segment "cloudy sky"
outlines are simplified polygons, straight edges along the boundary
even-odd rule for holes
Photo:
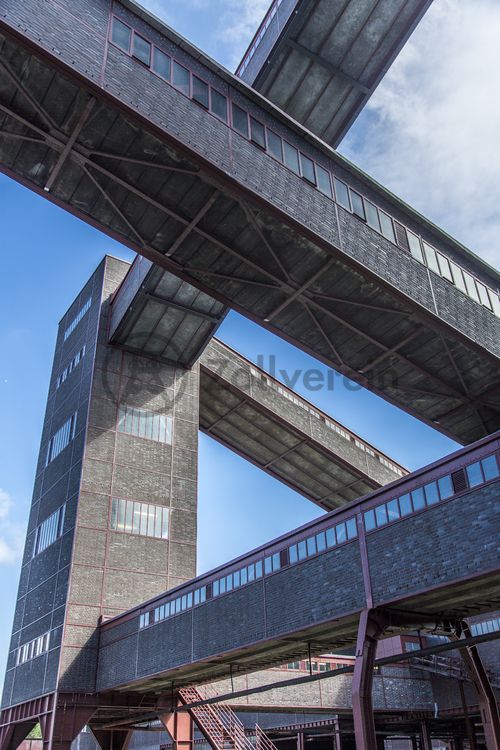
[[[500,202],[500,151],[498,144],[500,129],[499,69],[500,5],[497,0],[436,0],[340,148],[342,153],[492,264],[499,266]],[[7,647],[16,592],[22,541],[29,505],[55,339],[57,321],[106,252],[132,259],[132,253],[6,178],[0,176],[0,214],[2,221],[2,273],[0,277],[0,483],[0,586],[4,595],[0,618],[0,676]],[[317,515],[319,510],[203,436],[200,443],[200,522],[199,571],[205,570]],[[348,391],[339,386],[334,394],[321,392],[306,396],[412,469],[453,450],[453,443],[364,391]],[[269,3],[265,0],[150,0],[143,4],[224,65],[234,70]],[[232,313],[220,331],[221,337],[251,358],[271,353],[290,368],[316,366],[309,358]]]

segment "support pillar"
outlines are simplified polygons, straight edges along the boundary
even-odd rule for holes
[[[385,625],[380,615],[373,610],[364,610],[361,614],[359,623],[356,650],[356,656],[352,686],[352,701],[356,750],[377,750],[377,744],[372,698],[373,674],[377,643],[384,630]]]
[[[428,722],[424,721],[421,723],[420,730],[421,746],[422,750],[432,750],[432,743]]]
[[[500,750],[500,718],[496,698],[478,651],[476,645],[459,648],[460,637],[454,636],[470,678],[477,693],[482,723],[484,731],[487,750]],[[461,624],[464,638],[471,638],[471,630],[465,621]]]
[[[132,736],[132,731],[122,730],[107,730],[109,731],[95,729],[91,726],[92,732],[97,742],[102,750],[126,750]]]
[[[297,734],[297,750],[305,750],[305,739],[304,732],[298,731]]]
[[[174,750],[192,750],[193,746],[193,722],[191,717],[187,711],[175,711],[171,713],[161,714],[159,717],[173,741],[174,745]]]
[[[36,725],[38,721],[32,721],[30,722],[16,723],[0,725],[0,750],[16,750]]]
[[[469,745],[470,750],[477,750],[477,745],[476,741],[474,728],[474,724],[470,717],[466,700],[464,684],[463,681],[459,681],[459,687],[463,712],[466,731],[468,739]]]
[[[334,744],[335,750],[342,750],[342,739],[341,735],[339,718],[337,716],[334,720]]]
[[[72,703],[57,705],[52,712],[40,718],[40,725],[42,734],[43,746],[43,750],[69,750],[72,742],[89,722],[96,710],[95,706],[79,706]]]

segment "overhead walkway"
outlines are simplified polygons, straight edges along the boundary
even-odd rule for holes
[[[390,66],[430,5],[433,0],[394,0],[390,2],[379,2],[373,0],[273,0],[235,73],[333,147],[337,146],[369,99]]]
[[[207,329],[214,328],[229,305],[404,409],[466,444],[500,428],[500,310],[498,273],[336,153],[259,94],[129,0],[113,4],[113,19],[107,0],[69,6],[56,1],[16,3],[0,0],[0,167],[6,174],[103,230],[220,303],[219,308],[205,297],[187,304],[206,314]]]
[[[355,642],[365,612],[378,612],[385,620],[373,642],[384,633],[462,620],[467,615],[499,609],[500,576],[498,558],[499,435],[497,434],[396,482],[221,567],[101,625],[97,687],[99,691],[120,690],[145,693],[248,672],[316,654],[327,653]]]

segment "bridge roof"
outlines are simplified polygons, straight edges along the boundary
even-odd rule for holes
[[[235,73],[329,144],[336,147],[361,111],[433,0],[273,0],[266,14]]]
[[[224,306],[231,306],[413,414],[465,443],[499,428],[499,320],[498,274],[386,191],[254,91],[132,3],[114,3],[114,11],[129,29],[177,62],[174,70],[190,82],[184,94],[173,79],[165,80],[124,49],[107,38],[109,3],[94,0],[97,20],[87,18],[80,24],[54,0],[41,5],[9,4],[0,26],[6,35],[0,41],[0,166],[6,173],[113,236],[221,303],[215,315],[220,317]],[[209,88],[225,101],[225,118],[195,100],[191,86],[197,81],[203,95]],[[273,132],[287,153],[302,160],[302,171],[272,154],[270,137]],[[235,115],[257,130],[241,133]],[[459,276],[461,286],[450,277],[452,267]],[[228,117],[228,102],[234,103],[232,119]],[[464,277],[472,287],[470,294],[464,286]],[[359,214],[370,210],[372,220]]]

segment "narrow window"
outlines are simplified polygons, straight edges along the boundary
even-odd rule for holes
[[[347,540],[347,536],[345,523],[341,523],[336,525],[335,529],[337,541],[338,545],[346,541]]]
[[[307,557],[307,553],[306,542],[304,541],[300,541],[297,546],[298,552],[298,556],[299,560],[303,560]]]
[[[407,493],[399,498],[399,504],[402,517],[412,513],[412,509],[411,500],[409,493]]]
[[[235,571],[233,574],[233,580],[234,588],[236,588],[240,587],[241,583],[240,582],[240,571]]]
[[[262,564],[262,560],[260,560],[255,563],[255,572],[256,578],[258,578],[262,577],[262,570],[263,566]]]
[[[437,261],[436,252],[433,247],[424,241],[423,244],[426,261],[429,268],[436,273],[440,274],[439,266]]]
[[[377,526],[378,527],[386,525],[388,521],[387,512],[385,504],[383,504],[375,508],[375,514]]]
[[[316,183],[315,171],[314,162],[304,154],[300,153],[300,159],[302,175],[307,181],[315,185]]]
[[[173,63],[173,74],[172,81],[173,85],[183,93],[188,96],[190,92],[190,75],[189,70],[175,61]]]
[[[348,540],[349,540],[353,539],[357,537],[357,528],[356,519],[354,518],[350,518],[346,523],[347,536]]]
[[[273,130],[267,129],[267,142],[268,152],[282,163],[283,158],[282,149],[282,141],[280,137]]]
[[[425,506],[425,500],[423,488],[419,488],[412,491],[411,496],[412,496],[413,506],[415,511],[422,510]]]
[[[369,201],[365,200],[366,218],[367,224],[374,229],[380,233],[380,225],[377,208]]]
[[[467,294],[473,299],[477,302],[480,302],[474,278],[470,274],[463,270],[463,274],[465,282]]]
[[[462,292],[467,294],[467,290],[464,279],[462,269],[450,260],[450,266],[452,274],[453,281],[457,288],[461,290]]]
[[[255,568],[254,564],[252,564],[247,567],[248,575],[248,581],[251,582],[255,580]]]
[[[316,535],[316,541],[318,552],[324,551],[326,548],[326,540],[325,533],[321,532]]]
[[[336,542],[335,533],[333,528],[330,528],[326,530],[326,539],[328,548],[330,548],[336,546]]]
[[[424,486],[425,497],[427,505],[432,505],[439,502],[439,498],[438,487],[436,482],[431,482]]]
[[[493,312],[494,312],[496,316],[500,318],[500,300],[498,295],[495,291],[491,290],[489,290],[490,298],[492,305]]]
[[[319,190],[326,195],[332,199],[332,188],[330,180],[330,175],[328,171],[316,163],[316,167],[317,185]]]
[[[364,523],[366,531],[370,531],[376,528],[375,517],[374,510],[369,510],[364,513]]]
[[[483,483],[483,479],[481,467],[480,462],[476,462],[466,467],[466,471],[469,482],[469,485],[471,488],[479,485]]]
[[[492,306],[489,298],[487,289],[483,284],[478,281],[476,281],[477,288],[479,293],[479,296],[481,304],[491,310]]]
[[[133,56],[137,59],[142,62],[149,67],[151,60],[151,44],[146,40],[140,36],[136,33],[134,33],[133,46]]]
[[[266,557],[264,561],[264,570],[266,574],[268,574],[272,572],[272,558],[270,557]]]
[[[265,150],[266,146],[265,129],[263,125],[258,121],[254,117],[250,116],[250,126],[251,138],[252,142],[260,147]]]
[[[485,479],[487,481],[497,478],[499,475],[499,470],[497,462],[495,455],[490,455],[481,461]]]
[[[397,520],[400,516],[398,503],[397,499],[393,499],[386,504],[387,510],[388,521]]]
[[[130,27],[126,25],[116,18],[113,18],[112,30],[112,34],[111,38],[113,43],[128,53],[130,51],[130,47],[132,32]]]
[[[407,236],[411,254],[415,259],[421,263],[424,263],[424,259],[419,237],[409,230],[407,230]]]
[[[436,252],[437,256],[439,268],[442,277],[453,283],[453,277],[451,271],[450,264],[447,258],[440,253]]]
[[[209,89],[208,84],[193,74],[192,81],[192,97],[194,101],[195,101],[208,110],[209,104]]]
[[[241,586],[246,585],[248,581],[247,569],[246,567],[242,569],[241,568],[240,574]]]
[[[406,228],[403,225],[396,221],[394,221],[394,225],[396,236],[398,246],[402,248],[407,251],[409,251],[409,245],[406,232]]]
[[[155,72],[163,78],[168,81],[170,81],[171,69],[171,58],[165,54],[160,50],[154,46],[153,51],[153,59],[152,68],[154,72]]]
[[[350,211],[351,210],[349,198],[349,192],[347,186],[342,182],[336,178],[334,178],[334,184],[336,200],[339,205],[346,209]]]
[[[350,193],[353,213],[365,221],[365,213],[362,196],[350,189]]]
[[[214,114],[225,122],[227,122],[227,98],[216,90],[212,88],[211,91],[211,110]]]
[[[300,174],[298,153],[297,149],[292,146],[288,142],[284,141],[284,161],[287,167],[297,174]]]
[[[243,135],[248,138],[248,119],[247,112],[234,103],[232,105],[232,122],[234,129]]]
[[[381,226],[381,230],[384,237],[395,243],[395,238],[392,220],[387,214],[380,210],[379,211],[379,217]]]
[[[438,486],[441,499],[444,500],[452,496],[454,493],[453,487],[450,474],[442,477],[438,480]]]
[[[294,564],[298,562],[297,545],[293,545],[289,547],[289,556],[290,564]]]
[[[307,552],[307,556],[311,556],[316,554],[316,544],[315,537],[310,537],[306,540]]]

